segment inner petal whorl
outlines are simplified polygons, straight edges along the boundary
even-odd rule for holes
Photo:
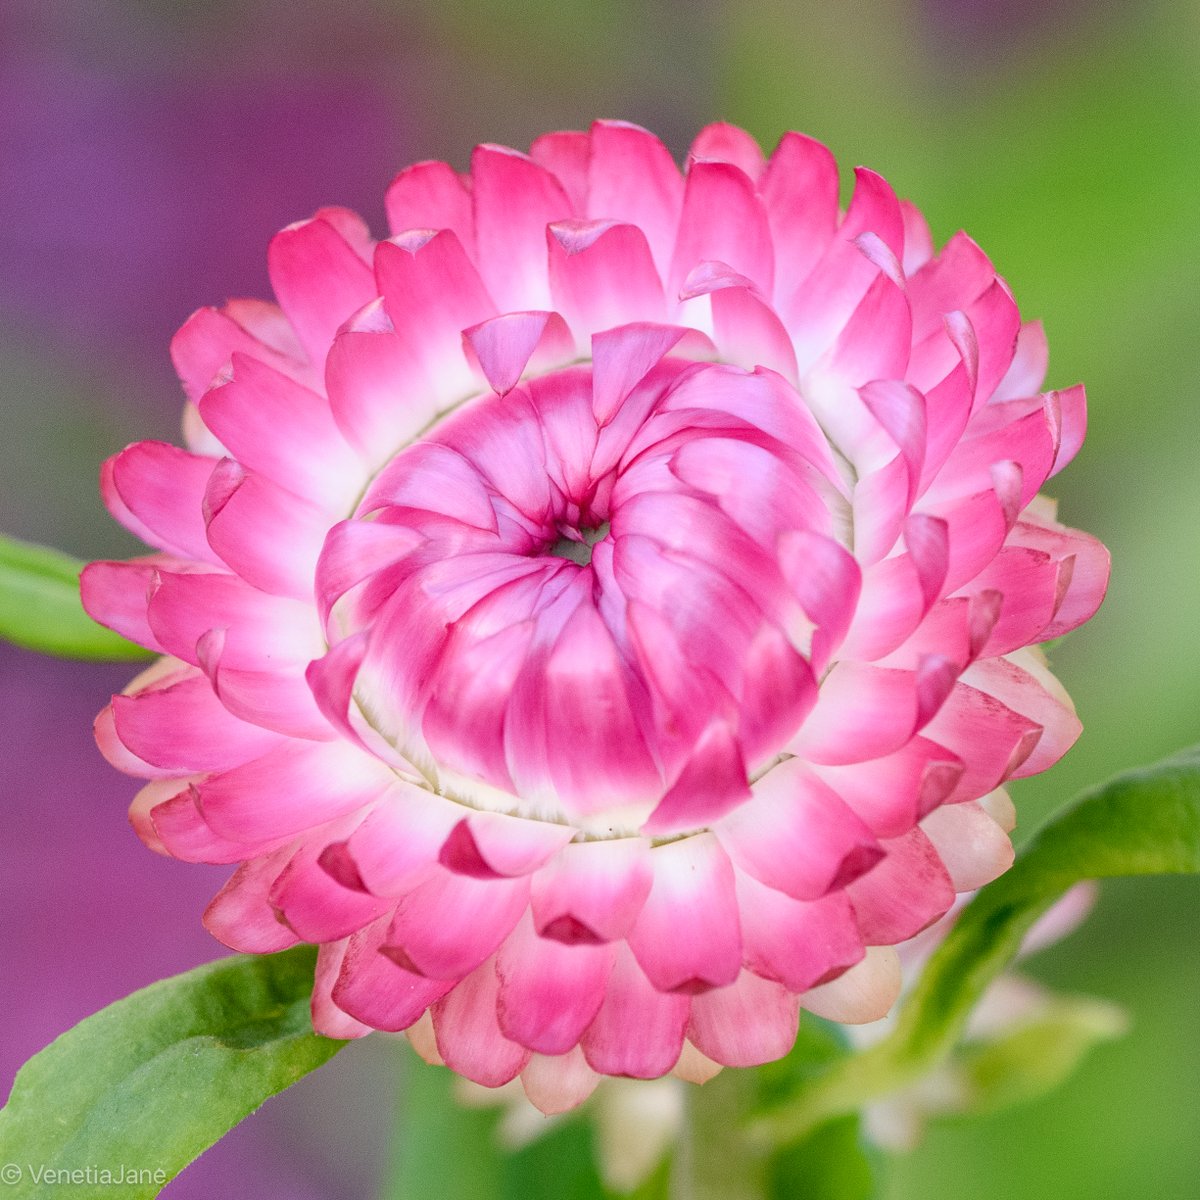
[[[829,513],[813,480],[820,468],[774,435],[793,418],[779,406],[799,402],[791,390],[765,391],[754,374],[668,359],[633,387],[606,421],[596,418],[590,369],[574,367],[531,380],[503,396],[486,396],[458,410],[383,469],[359,515],[406,529],[415,548],[381,570],[363,589],[373,600],[346,632],[366,631],[368,650],[355,687],[363,709],[402,753],[433,763],[468,794],[471,779],[488,788],[486,806],[507,795],[513,812],[565,820],[621,812],[620,832],[635,828],[667,797],[687,824],[687,790],[712,773],[739,779],[774,758],[811,706],[816,686],[802,648],[793,644],[796,604],[778,562],[777,544],[784,531],[829,529]],[[722,730],[727,764],[711,765],[713,722]]]

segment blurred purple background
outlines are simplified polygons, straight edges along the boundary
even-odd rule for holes
[[[265,245],[274,230],[328,202],[355,206],[378,226],[384,185],[411,154],[413,121],[398,30],[365,13],[314,29],[317,9],[269,2],[207,8],[212,27],[181,31],[171,19],[151,20],[134,5],[5,5],[0,20],[0,340],[10,433],[27,454],[6,453],[0,492],[0,520],[6,532],[51,542],[82,554],[128,553],[133,546],[104,519],[92,482],[101,459],[135,436],[175,437],[181,395],[166,352],[171,333],[195,307],[234,295],[266,295]],[[2,880],[0,1088],[5,1094],[20,1063],[87,1014],[154,980],[222,954],[200,925],[199,914],[228,871],[185,868],[146,852],[122,818],[135,786],[101,761],[89,737],[93,715],[131,675],[128,666],[66,664],[0,646],[0,789],[6,870]],[[379,1056],[345,1056],[303,1090],[256,1115],[166,1190],[179,1200],[246,1195],[312,1200],[365,1195],[377,1175],[391,1092]],[[319,1122],[321,1109],[343,1115]]]

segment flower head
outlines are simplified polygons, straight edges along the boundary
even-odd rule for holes
[[[150,846],[182,859],[239,864],[205,916],[216,937],[247,952],[319,943],[313,1022],[333,1037],[405,1028],[425,1054],[490,1087],[515,1078],[547,1110],[582,1099],[601,1075],[688,1075],[775,1059],[792,1045],[800,1006],[846,1021],[881,1016],[900,982],[892,951],[1009,863],[1012,848],[984,799],[1005,779],[1046,769],[1079,733],[1072,706],[1033,646],[1087,620],[1104,593],[1108,556],[1096,540],[1060,525],[1037,489],[1078,450],[1084,431],[1083,389],[1041,392],[1046,347],[982,252],[962,234],[935,256],[922,217],[867,170],[841,213],[835,161],[819,143],[789,133],[767,162],[748,135],[723,124],[702,131],[682,173],[657,139],[628,123],[598,122],[589,133],[550,133],[525,154],[481,145],[466,177],[435,161],[404,170],[387,192],[392,237],[376,243],[355,215],[331,208],[278,234],[268,254],[278,305],[242,300],[194,314],[172,344],[187,394],[186,449],[140,442],[105,464],[102,487],[111,512],[157,551],[131,563],[93,563],[84,577],[85,604],[97,618],[165,656],[99,717],[96,736],[114,765],[150,780],[133,804],[134,825]]]

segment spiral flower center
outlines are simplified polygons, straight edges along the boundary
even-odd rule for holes
[[[407,757],[432,767],[447,792],[485,795],[482,805],[617,832],[635,830],[663,805],[681,812],[655,833],[694,830],[745,798],[747,776],[774,759],[810,708],[816,691],[795,596],[781,565],[780,541],[801,531],[830,534],[833,485],[827,447],[792,388],[769,374],[667,358],[625,389],[613,411],[603,411],[592,369],[573,366],[466,405],[394,458],[371,485],[354,518],[397,549],[370,578],[335,601],[339,627],[366,635],[367,651],[354,691],[372,724]],[[706,794],[700,803],[681,803],[679,789]]]

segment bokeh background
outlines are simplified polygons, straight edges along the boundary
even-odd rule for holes
[[[88,4],[3,0],[0,28],[0,529],[93,558],[136,552],[101,510],[94,480],[101,459],[137,437],[175,438],[181,396],[166,355],[169,336],[195,306],[267,291],[263,252],[272,231],[326,203],[350,204],[382,230],[382,191],[396,169],[419,157],[442,157],[463,168],[477,140],[526,146],[537,133],[611,114],[650,125],[681,155],[699,126],[718,117],[745,124],[769,148],[788,127],[822,137],[846,167],[866,162],[924,208],[939,241],[965,227],[1009,279],[1025,314],[1046,319],[1055,387],[1086,380],[1092,409],[1089,445],[1055,488],[1065,519],[1100,534],[1114,550],[1113,590],[1099,618],[1054,653],[1087,727],[1080,744],[1056,771],[1019,789],[1022,834],[1083,785],[1199,740],[1200,392],[1200,8],[1191,0],[673,0],[463,0],[318,3],[313,0],[93,0]],[[133,788],[93,751],[89,721],[130,669],[64,664],[0,647],[0,1095],[20,1062],[82,1016],[148,982],[216,955],[198,917],[222,873],[159,860],[136,843],[122,815]],[[1030,971],[1053,985],[1115,999],[1132,1013],[1131,1035],[1099,1049],[1070,1084],[1048,1100],[984,1120],[943,1124],[890,1168],[886,1200],[1194,1199],[1200,1177],[1200,880],[1107,884],[1095,915],[1073,939],[1030,962]],[[268,1200],[362,1200],[384,1170],[397,1048],[378,1038],[352,1049],[246,1123],[165,1191],[173,1199],[252,1196]]]

